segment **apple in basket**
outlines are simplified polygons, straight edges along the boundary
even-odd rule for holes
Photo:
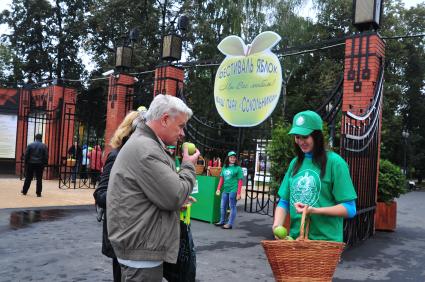
[[[273,231],[274,235],[280,239],[284,239],[287,235],[287,229],[285,227],[281,226],[277,226]]]
[[[295,240],[290,236],[286,236],[285,239],[286,240]]]
[[[196,151],[196,147],[193,143],[187,142],[186,142],[182,144],[182,150],[185,146],[186,148],[187,146],[188,152],[189,155],[193,155]]]

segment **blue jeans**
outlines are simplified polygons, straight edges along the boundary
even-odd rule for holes
[[[234,221],[236,216],[236,201],[237,203],[236,196],[237,192],[224,192],[222,193],[221,202],[221,216],[220,223],[224,224],[226,220],[226,216],[227,208],[230,201],[230,214],[229,219],[227,223],[228,225],[233,226]]]

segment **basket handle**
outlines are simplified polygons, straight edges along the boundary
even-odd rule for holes
[[[302,215],[300,227],[300,236],[296,239],[299,240],[309,240],[308,238],[310,222],[310,218],[307,211],[308,211],[308,205],[305,205]]]

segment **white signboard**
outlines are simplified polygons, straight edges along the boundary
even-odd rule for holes
[[[16,135],[17,129],[17,115],[4,114],[0,114],[0,158],[15,158]]]

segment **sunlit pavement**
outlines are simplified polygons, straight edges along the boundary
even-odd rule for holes
[[[36,198],[33,185],[29,192],[35,197],[21,196],[19,192],[22,181],[10,179],[6,181],[8,187],[15,186],[12,192],[5,192],[5,180],[0,178],[0,206],[11,207],[15,200],[18,208],[0,208],[0,281],[111,281],[112,269],[110,260],[101,254],[101,223],[96,221],[96,213],[92,203],[92,190],[60,190],[54,182],[51,188],[46,188],[42,198]],[[398,225],[396,233],[378,232],[374,237],[345,252],[335,275],[334,281],[425,281],[423,253],[425,246],[424,211],[421,207],[425,200],[425,192],[416,191],[403,196],[398,201]],[[197,281],[274,281],[271,271],[259,241],[271,238],[271,231],[272,218],[264,215],[244,213],[241,200],[236,223],[233,230],[225,230],[204,222],[192,220],[192,231],[197,251]],[[33,205],[43,203],[50,206],[40,208]],[[62,198],[62,204],[57,203]]]

